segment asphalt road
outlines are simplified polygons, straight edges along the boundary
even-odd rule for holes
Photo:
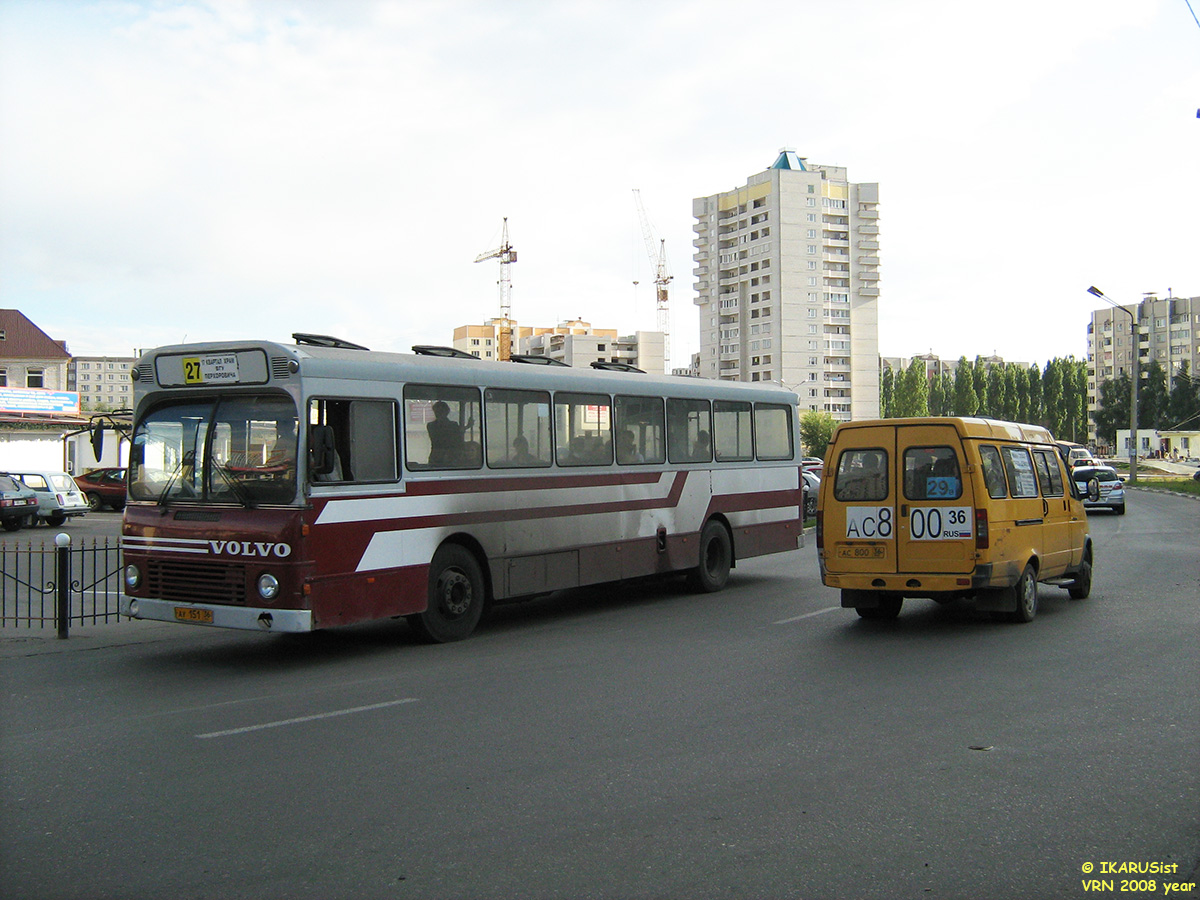
[[[1164,896],[1164,884],[1197,881],[1200,830],[1200,505],[1187,499],[1138,491],[1126,516],[1092,515],[1097,561],[1092,599],[1075,602],[1060,589],[1042,586],[1040,615],[1030,625],[997,624],[969,607],[910,600],[895,623],[861,622],[818,582],[814,547],[743,563],[722,594],[694,597],[677,585],[635,585],[568,593],[500,611],[465,643],[431,647],[417,644],[401,621],[297,637],[225,632],[155,622],[84,628],[66,641],[38,637],[0,638],[3,785],[0,794],[0,894],[7,898],[271,897],[356,898],[1042,898],[1083,896],[1085,879],[1106,879],[1121,896]],[[1155,892],[1120,892],[1123,875],[1103,874],[1103,863],[1160,863]]]

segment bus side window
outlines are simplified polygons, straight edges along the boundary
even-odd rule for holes
[[[495,468],[522,468],[547,467],[551,465],[550,394],[542,391],[497,389],[490,388],[485,391],[486,453],[488,466]]]
[[[483,457],[481,438],[481,407],[479,390],[475,388],[435,385],[410,385],[404,387],[405,455],[407,468],[414,470],[439,469],[474,469],[482,467]]]
[[[617,396],[615,400],[616,452],[618,465],[643,463],[660,464],[665,460],[664,444],[664,407],[662,398]]]
[[[758,460],[788,460],[794,458],[790,408],[783,405],[756,403],[754,409],[755,438]]]
[[[979,449],[983,474],[989,495],[993,499],[1003,499],[1009,496],[1003,466],[998,448],[988,445],[981,445]]]
[[[750,402],[736,401],[714,401],[713,408],[714,427],[713,434],[713,443],[717,461],[726,462],[754,460],[752,429],[752,411]]]
[[[559,466],[612,465],[613,453],[611,435],[611,399],[605,394],[579,394],[559,392],[554,396],[557,462]]]
[[[667,402],[667,445],[668,458],[671,463],[706,463],[712,461],[712,445],[711,440],[712,424],[709,400],[669,398]]]
[[[310,401],[308,444],[310,480],[317,482],[384,482],[398,480],[398,409],[395,401],[359,399],[314,399]]]

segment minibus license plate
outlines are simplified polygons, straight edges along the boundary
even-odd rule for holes
[[[208,624],[213,624],[213,614],[211,610],[182,607],[174,607],[174,613],[175,619],[181,621]]]
[[[878,559],[885,558],[886,554],[886,548],[882,546],[857,546],[853,547],[839,547],[837,554],[838,558],[861,559]]]

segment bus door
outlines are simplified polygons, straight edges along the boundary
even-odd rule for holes
[[[836,438],[836,458],[831,460],[832,470],[825,475],[834,479],[830,500],[822,509],[822,524],[825,546],[825,566],[832,574],[889,574],[897,572],[896,537],[896,504],[897,496],[895,472],[896,431],[893,426],[873,426],[861,428],[841,428]]]
[[[972,480],[968,478],[962,440],[953,426],[942,424],[899,426],[897,437],[898,502],[897,543],[900,571],[918,573],[971,573],[975,566],[974,507]]]

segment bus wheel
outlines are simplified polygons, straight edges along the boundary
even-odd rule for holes
[[[1021,576],[1015,585],[1009,589],[1016,600],[1016,609],[1009,614],[1010,621],[1021,623],[1031,622],[1036,616],[1038,608],[1036,573],[1031,565],[1027,564]]]
[[[1087,599],[1090,593],[1092,581],[1092,566],[1090,558],[1085,557],[1080,569],[1072,583],[1067,586],[1070,599],[1077,600]]]
[[[701,531],[699,545],[699,565],[688,574],[688,585],[694,591],[708,593],[722,590],[726,584],[732,563],[732,547],[729,533],[719,521],[709,520]]]
[[[478,563],[469,551],[457,544],[445,544],[435,554],[429,570],[428,605],[425,612],[407,617],[407,621],[425,641],[440,643],[461,640],[469,636],[480,620],[485,602],[484,579]]]

